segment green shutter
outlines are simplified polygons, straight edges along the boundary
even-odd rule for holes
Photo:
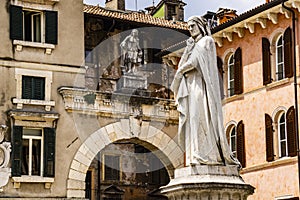
[[[274,152],[273,135],[273,125],[272,118],[267,114],[265,114],[265,127],[266,151],[266,160],[269,162],[274,161]]]
[[[22,77],[22,99],[29,99],[44,100],[45,98],[45,79],[46,78],[42,77],[23,76]]]
[[[32,77],[26,76],[22,76],[22,99],[31,99],[32,97]]]
[[[55,175],[55,144],[56,136],[55,129],[53,128],[44,128],[44,177],[54,177]]]
[[[21,126],[15,126],[13,127],[12,146],[12,177],[21,176],[22,170],[21,172],[22,162],[22,139],[23,127]]]
[[[292,59],[293,55],[292,44],[292,39],[291,28],[289,27],[285,30],[283,38],[284,46],[284,65],[285,77],[287,77],[291,78],[293,75],[293,63]]]
[[[45,11],[45,34],[46,32],[45,41],[46,43],[55,44],[59,43],[58,42],[58,16],[57,11]]]
[[[10,8],[10,39],[15,40],[23,40],[23,20],[22,7],[16,6],[11,5]]]
[[[43,77],[33,77],[33,79],[32,84],[33,82],[32,89],[33,87],[32,94],[33,92],[32,96],[32,99],[43,100],[45,99],[45,78]]]
[[[240,46],[236,51],[234,55],[234,94],[242,94],[243,92],[243,76],[242,59],[242,52]]]
[[[271,83],[272,79],[271,78],[271,58],[270,47],[270,43],[268,39],[266,38],[262,38],[262,58],[263,76],[263,85],[267,85],[267,84]]]

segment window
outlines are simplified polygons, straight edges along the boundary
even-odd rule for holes
[[[104,155],[104,166],[105,164],[104,171],[105,175],[104,180],[120,180],[120,156],[118,155]]]
[[[172,20],[173,18],[174,15],[175,17],[176,13],[176,6],[174,5],[167,5],[168,10],[167,11],[167,20]]]
[[[21,40],[25,41],[42,43],[57,44],[57,37],[58,17],[56,11],[47,11],[33,10],[11,5],[10,8],[10,38],[13,40]]]
[[[22,161],[22,175],[27,175],[31,176],[32,175],[36,175],[40,176],[42,173],[42,163],[43,159],[42,152],[43,147],[42,144],[43,137],[42,136],[42,130],[40,129],[23,129],[22,148],[22,157],[24,158]]]
[[[284,78],[284,62],[283,53],[284,55],[283,50],[283,38],[284,37],[280,36],[277,41],[276,44],[276,80],[280,80]]]
[[[297,155],[296,138],[295,127],[295,110],[293,106],[288,109],[287,112],[283,110],[278,111],[274,118],[275,126],[274,124],[275,130],[273,130],[273,121],[271,117],[267,114],[265,114],[265,120],[266,142],[266,160],[269,162],[274,161],[274,158],[292,157]],[[274,131],[276,133],[273,141],[273,135]],[[274,147],[278,147],[275,150]]]
[[[238,48],[233,55],[230,55],[228,60],[227,63],[228,66],[226,67],[228,68],[227,73],[227,96],[229,97],[234,95],[241,94],[243,91],[243,76],[242,59],[242,55],[241,48]]]
[[[230,132],[230,149],[234,156],[236,157],[236,128],[237,127],[233,126]]]
[[[23,37],[25,41],[37,42],[41,42],[42,32],[42,28],[43,17],[42,12],[30,11],[23,10],[23,26],[24,28],[23,33]]]
[[[27,128],[20,126],[14,126],[13,131],[12,161],[12,175],[17,177],[25,175],[28,176],[35,176],[54,177],[55,167],[55,130],[52,128],[45,128],[41,129],[37,128]]]
[[[243,168],[244,167],[246,166],[246,161],[245,144],[245,140],[244,125],[242,119],[239,123],[233,122],[228,125],[226,129],[226,133],[227,139],[228,142],[233,155],[239,160]]]
[[[234,59],[233,57],[235,56],[231,55],[228,61],[228,96],[230,96],[234,95]]]
[[[44,77],[26,76],[22,76],[22,99],[29,99],[44,100],[45,98],[45,79]]]
[[[278,81],[287,78],[291,78],[293,75],[293,66],[292,55],[293,55],[292,42],[291,29],[289,26],[284,32],[276,35],[272,40],[272,46],[270,42],[267,38],[262,38],[262,54],[263,80],[263,84],[266,85],[270,83],[274,80]],[[271,59],[272,53],[275,57]],[[273,63],[271,63],[271,60],[274,60]]]
[[[279,157],[283,157],[287,156],[287,143],[286,126],[285,113],[282,113],[280,117],[279,116],[278,127],[278,134],[279,150]]]

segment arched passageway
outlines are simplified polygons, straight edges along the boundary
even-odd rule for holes
[[[85,185],[86,175],[89,168],[92,162],[99,152],[104,149],[108,145],[114,143],[118,141],[122,141],[127,140],[134,144],[142,146],[154,153],[159,159],[165,167],[168,173],[169,177],[173,178],[174,169],[183,166],[183,160],[184,156],[183,152],[176,142],[166,134],[160,130],[154,127],[149,125],[143,127],[141,132],[138,137],[133,137],[133,135],[129,133],[124,132],[121,122],[117,122],[101,128],[89,136],[82,144],[75,155],[70,168],[68,177],[67,188],[67,197],[70,198],[74,197],[77,198],[85,198]]]

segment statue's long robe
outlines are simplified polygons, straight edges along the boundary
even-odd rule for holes
[[[187,46],[179,64],[179,68],[185,68],[185,74],[180,78],[174,78],[171,88],[174,92],[176,98],[177,108],[180,113],[179,124],[179,141],[182,146],[185,147],[187,165],[201,163],[199,164],[216,165],[240,165],[237,159],[233,157],[227,142],[223,127],[223,117],[220,92],[220,88],[217,65],[215,44],[213,38],[209,36],[206,36],[195,42],[191,37],[188,41],[188,46]]]

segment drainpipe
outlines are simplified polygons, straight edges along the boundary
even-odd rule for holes
[[[296,46],[295,27],[296,29],[295,23],[296,19],[294,10],[286,6],[284,3],[287,0],[282,0],[282,7],[286,9],[292,13],[292,36],[293,58],[293,62],[294,80],[294,84],[295,106],[295,126],[296,142],[297,152],[298,170],[298,176],[299,192],[300,194],[300,171],[299,173],[300,167],[300,159],[299,142],[298,117],[298,104],[297,95],[298,97],[297,90],[297,83],[296,64]]]

